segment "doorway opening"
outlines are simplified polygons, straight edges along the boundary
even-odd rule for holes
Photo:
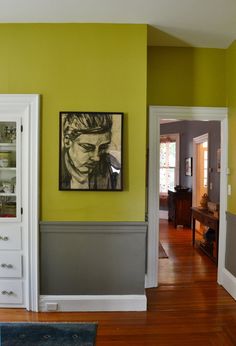
[[[224,216],[225,214],[227,202],[227,178],[226,180],[227,169],[227,108],[217,108],[211,107],[207,108],[195,107],[168,107],[150,106],[149,141],[149,168],[148,205],[148,239],[147,262],[147,266],[146,287],[154,287],[158,286],[158,267],[157,263],[158,253],[158,248],[156,245],[159,241],[159,215],[156,210],[159,210],[159,156],[158,154],[160,150],[160,123],[161,119],[192,120],[200,120],[204,121],[209,120],[213,120],[220,121],[221,125],[221,161],[220,184],[220,227],[219,248],[218,271],[217,279],[218,283],[221,283],[221,278],[223,274],[225,250],[226,230],[226,221]]]
[[[167,221],[160,212],[159,227],[161,248],[166,249],[166,258],[159,254],[158,267],[159,275],[158,280],[160,285],[170,284],[175,285],[176,282],[186,284],[194,284],[195,281],[203,281],[216,280],[217,264],[217,241],[218,227],[214,230],[208,231],[207,223],[211,221],[204,219],[199,221],[195,219],[195,230],[193,239],[193,232],[191,228],[192,214],[192,206],[206,213],[207,208],[202,210],[201,203],[210,200],[218,205],[219,203],[219,176],[216,163],[217,150],[220,146],[220,121],[196,121],[188,120],[171,122],[171,124],[162,119],[160,126],[160,200],[161,203],[161,193],[163,189],[161,170],[163,157],[162,148],[162,137],[168,137],[162,133],[178,132],[181,139],[179,157],[178,161],[175,166],[179,167],[179,182],[175,184],[169,184],[167,191]],[[212,168],[208,171],[208,157],[210,160]],[[211,277],[205,275],[206,271],[211,271]],[[212,185],[208,192],[208,183]],[[160,210],[164,207],[160,204]],[[209,214],[212,218],[214,214]],[[204,217],[204,213],[200,216]],[[208,146],[210,150],[208,153]]]

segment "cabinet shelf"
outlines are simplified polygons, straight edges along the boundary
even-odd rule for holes
[[[16,170],[16,167],[0,167],[0,171],[7,171],[11,170],[12,171]]]
[[[0,197],[4,196],[9,197],[13,197],[17,195],[14,193],[8,193],[0,192]]]
[[[7,147],[14,148],[15,150],[16,146],[16,143],[1,143],[0,141],[0,147]]]

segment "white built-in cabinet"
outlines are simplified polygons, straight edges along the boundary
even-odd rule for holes
[[[22,200],[21,195],[21,182],[22,184],[21,173],[22,169],[21,164],[21,137],[22,133],[21,118],[18,116],[5,116],[1,113],[0,118],[0,304],[10,305],[11,304],[24,305],[23,288],[25,278],[24,261],[24,227],[22,227],[22,214],[23,210],[21,204]]]
[[[14,308],[19,307],[34,311],[38,311],[38,136],[39,126],[38,121],[39,99],[38,95],[0,95],[0,307]]]

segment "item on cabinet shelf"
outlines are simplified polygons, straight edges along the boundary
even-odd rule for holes
[[[210,242],[215,241],[215,230],[210,228],[208,228],[206,232],[205,232],[203,236],[206,241]]]
[[[9,167],[10,161],[10,152],[8,151],[1,151],[0,154],[0,167]]]
[[[10,126],[5,126],[4,129],[4,135],[7,141],[11,143],[15,143],[16,141],[16,127]]]
[[[16,203],[14,202],[7,202],[2,204],[2,213],[1,217],[15,217],[16,215]]]
[[[13,191],[13,186],[11,182],[2,182],[2,189],[4,193],[12,193]]]
[[[13,177],[11,180],[12,188],[12,192],[15,193],[16,193],[16,177]]]
[[[204,209],[207,209],[208,197],[208,196],[205,192],[201,198],[200,202],[200,206]]]
[[[219,204],[212,202],[208,201],[207,203],[208,211],[214,213],[214,212],[219,210]]]

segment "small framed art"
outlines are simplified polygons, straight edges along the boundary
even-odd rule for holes
[[[186,158],[185,161],[185,175],[188,176],[192,176],[192,157],[188,157],[190,158]]]

